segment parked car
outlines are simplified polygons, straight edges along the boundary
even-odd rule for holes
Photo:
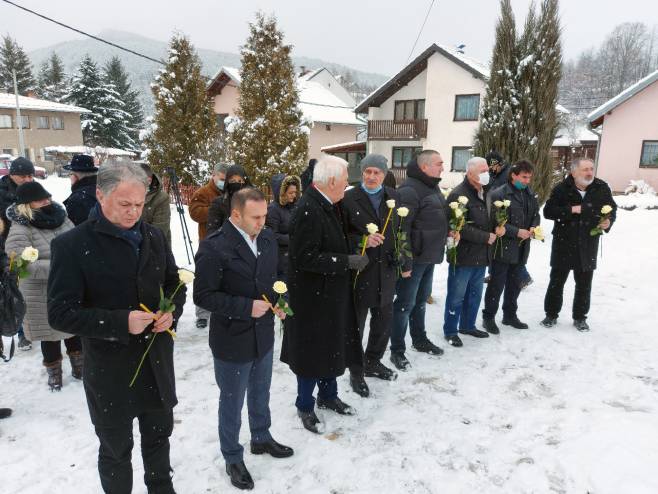
[[[4,175],[8,175],[11,163],[16,157],[12,155],[8,154],[0,154],[0,176]],[[35,165],[35,177],[43,179],[47,178],[48,174],[47,170],[40,166]]]

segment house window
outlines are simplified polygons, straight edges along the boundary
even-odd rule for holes
[[[325,127],[326,131],[331,131],[331,124],[326,124]]]
[[[474,94],[472,95],[457,95],[455,101],[455,106],[454,121],[478,121],[479,109],[480,94]]]
[[[49,129],[49,117],[47,116],[39,116],[37,119],[37,128],[40,129]]]
[[[20,117],[21,128],[25,129],[29,129],[30,128],[30,124],[29,117],[30,116],[22,115]]]
[[[403,120],[420,120],[425,118],[424,113],[425,100],[400,100],[395,102],[394,115],[394,120],[398,121]]]
[[[452,150],[451,171],[458,172],[466,172],[466,166],[468,161],[473,155],[471,147],[453,147]]]
[[[393,147],[392,152],[392,167],[398,167],[396,168],[406,167],[408,162],[418,154],[422,151],[422,147]]]
[[[63,130],[64,128],[64,122],[62,118],[60,117],[52,117],[52,129],[59,130]]]
[[[658,141],[643,141],[642,146],[640,165],[642,167],[658,167]]]
[[[224,132],[226,129],[226,125],[225,120],[228,116],[228,114],[226,113],[220,113],[216,115],[216,123],[218,128],[220,132]]]
[[[0,128],[12,128],[12,119],[11,115],[1,114],[0,117]]]

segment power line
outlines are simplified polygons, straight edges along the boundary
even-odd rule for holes
[[[163,65],[165,65],[165,62],[151,57],[138,52],[101,38],[78,29],[27,8],[8,0],[1,0],[4,2],[41,18],[65,28],[71,30],[88,37],[132,54],[156,63]]]
[[[413,53],[425,25],[430,13],[435,2],[435,0],[432,0],[429,7],[423,22],[421,26],[417,37],[414,43],[407,59],[407,63],[408,63]]]

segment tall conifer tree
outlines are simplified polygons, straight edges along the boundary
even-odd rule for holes
[[[12,70],[16,71],[17,86],[19,95],[25,95],[36,89],[36,83],[33,76],[30,60],[24,50],[8,34],[2,38],[0,45],[0,91],[13,94],[14,88]]]
[[[123,109],[128,115],[126,122],[130,136],[134,142],[138,142],[139,136],[139,132],[143,125],[143,111],[138,99],[138,92],[133,90],[127,74],[119,58],[115,56],[104,66],[105,78],[106,82],[113,85],[120,98],[124,105]]]

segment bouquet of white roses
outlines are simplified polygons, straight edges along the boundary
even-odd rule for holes
[[[508,219],[508,215],[507,210],[511,204],[511,201],[506,199],[507,200],[500,200],[494,201],[494,207],[496,208],[495,215],[496,222],[498,227],[503,227],[507,223]],[[497,237],[494,252],[494,258],[495,258],[498,248],[502,241],[501,237]]]
[[[399,218],[398,228],[394,243],[395,257],[398,273],[399,276],[401,274],[402,258],[403,257],[411,258],[412,256],[406,232],[402,230],[402,225],[404,218],[408,216],[410,210],[406,207],[399,207],[397,210],[397,214]]]
[[[28,265],[38,260],[39,253],[37,249],[30,246],[23,250],[20,256],[17,256],[15,252],[12,252],[9,257],[10,258],[9,271],[17,274],[19,280],[29,277]]]
[[[468,210],[466,206],[468,202],[468,198],[464,196],[459,196],[457,200],[450,203],[451,214],[449,222],[449,230],[456,233],[460,233],[466,223],[466,217]],[[453,237],[448,237],[446,245],[448,261],[454,266],[456,266],[457,258],[457,249],[459,242]]]

